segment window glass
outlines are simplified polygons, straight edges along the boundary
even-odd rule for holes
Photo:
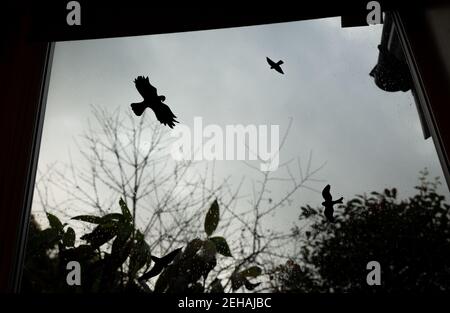
[[[380,265],[382,285],[387,291],[445,289],[448,285],[448,259],[441,254],[448,250],[447,209],[448,190],[432,139],[427,137],[427,128],[417,108],[401,49],[388,34],[389,23],[364,27],[341,28],[339,17],[315,20],[216,30],[56,43],[47,102],[22,287],[25,292],[187,292],[253,291],[336,292],[363,290],[379,283],[376,268]],[[146,102],[133,108],[129,104],[143,102],[143,95]]]

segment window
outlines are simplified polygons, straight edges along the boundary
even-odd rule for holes
[[[387,33],[388,24],[357,28],[341,28],[338,17],[315,20],[195,32],[56,43],[46,110],[22,288],[25,292],[178,291],[353,291],[371,287],[355,282],[367,275],[366,264],[360,264],[360,272],[345,268],[343,278],[332,273],[332,263],[343,265],[346,258],[359,258],[358,247],[367,248],[367,262],[376,260],[396,277],[417,275],[402,256],[432,255],[431,259],[411,267],[427,271],[442,237],[420,233],[411,239],[412,230],[426,231],[430,225],[417,222],[422,208],[431,214],[423,216],[439,229],[446,223],[444,202],[449,196],[437,154],[427,127],[421,111],[416,108],[413,89],[398,67],[386,69],[393,62],[402,62],[400,46],[393,46],[393,33]],[[172,130],[159,122],[149,107],[140,117],[133,113],[130,103],[143,101],[132,81],[141,75],[147,76],[179,121]],[[334,200],[343,197],[343,203],[335,205],[334,224],[323,216],[323,190],[328,183]],[[342,258],[330,256],[322,247],[327,243],[334,249],[342,243],[332,238],[341,229],[346,230]],[[429,279],[419,289],[446,288],[445,281]],[[326,260],[319,273],[313,266],[319,256]],[[429,247],[429,251],[408,251],[408,241],[420,248]],[[387,283],[389,290],[402,289],[394,280]],[[402,220],[410,227],[387,223]],[[153,257],[169,256],[166,263]],[[364,244],[363,233],[372,241]],[[392,244],[400,245],[396,253]],[[413,289],[415,281],[405,287]]]

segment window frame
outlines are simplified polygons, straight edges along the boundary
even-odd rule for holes
[[[1,186],[0,235],[0,242],[9,242],[0,248],[0,292],[19,292],[25,250],[40,147],[54,46],[54,41],[30,41],[27,37],[32,19],[31,14],[21,17],[18,27],[18,39],[11,40],[13,59],[11,65],[4,71],[1,63],[2,83],[16,92],[8,92],[0,97],[5,103],[15,103],[11,106],[1,106],[2,128],[1,138],[10,140],[14,138],[15,144],[7,155],[1,156],[0,169],[2,176]],[[447,183],[450,185],[450,133],[443,121],[450,111],[450,109],[438,103],[450,103],[450,88],[439,89],[446,84],[449,78],[432,71],[438,66],[434,61],[438,52],[428,39],[430,32],[423,19],[416,20],[420,14],[413,12],[394,11],[394,20],[411,73],[418,100],[433,138]],[[246,22],[240,19],[223,27],[232,27],[249,23],[253,25],[261,24],[253,18]],[[148,29],[142,33],[136,34],[133,28],[127,35],[142,35],[156,33]],[[23,79],[15,77],[12,82],[7,82],[7,74],[13,75],[18,72]],[[26,96],[19,99],[20,88],[28,88]],[[208,22],[198,23],[200,29],[208,29]],[[264,15],[261,21],[267,22],[271,19]],[[430,46],[423,50],[424,39]],[[86,39],[99,37],[97,33],[91,37],[84,35]],[[121,36],[127,36],[126,30],[121,30]],[[28,62],[20,63],[25,58],[31,58]],[[283,21],[292,21],[292,15]],[[106,37],[118,37],[110,33]],[[22,127],[18,131],[18,123],[22,123]],[[281,22],[279,15],[274,21]],[[183,29],[184,25],[180,24],[178,28]]]

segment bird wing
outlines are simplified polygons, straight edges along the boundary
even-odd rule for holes
[[[269,58],[267,56],[266,59],[268,63],[270,66],[274,66],[275,64],[276,63]]]
[[[165,125],[167,125],[171,128],[173,128],[178,121],[174,119],[176,118],[176,117],[167,105],[161,102],[159,102],[159,103],[155,105],[151,105],[150,107],[154,112],[159,122]]]
[[[136,116],[140,116],[142,115],[147,106],[147,104],[143,101],[144,102],[136,103],[131,103],[131,107]]]
[[[275,66],[274,69],[278,72],[282,74],[284,74],[284,73],[281,67],[279,66]]]
[[[329,185],[325,186],[325,187],[322,192],[322,195],[325,201],[332,201],[332,197],[330,191],[330,185]]]
[[[157,89],[153,86],[150,83],[148,77],[144,78],[143,76],[139,76],[134,80],[135,86],[136,88],[141,95],[144,99],[145,100],[149,100],[157,97]]]

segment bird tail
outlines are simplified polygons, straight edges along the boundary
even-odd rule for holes
[[[139,102],[141,103],[133,103],[132,102],[131,107],[133,111],[137,116],[141,116],[146,108],[148,106],[143,102]]]
[[[175,125],[175,123],[179,123],[180,122],[174,119],[173,120],[166,123],[166,125],[168,125],[172,130]]]
[[[278,65],[282,65],[284,62],[281,60],[276,63]]]

